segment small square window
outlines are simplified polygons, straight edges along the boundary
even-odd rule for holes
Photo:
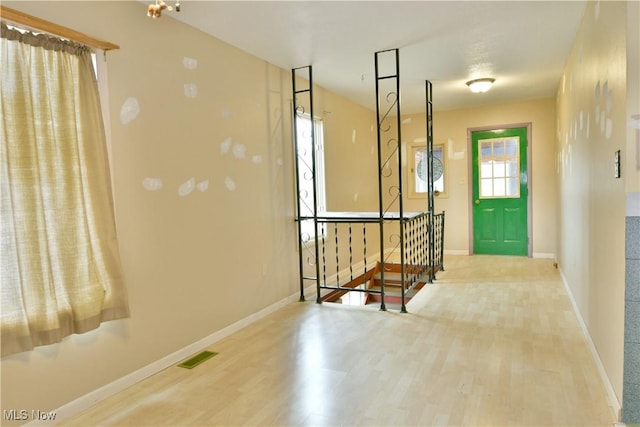
[[[520,161],[518,148],[519,146],[519,137],[512,137],[510,138],[497,138],[478,141],[479,147],[478,165],[480,174],[481,185],[480,186],[480,198],[516,198],[520,196],[520,184],[519,177]]]
[[[426,144],[424,143],[411,143],[408,148],[408,161],[409,165],[408,172],[408,177],[409,198],[426,198],[428,190],[428,163],[429,159]],[[446,195],[446,152],[444,144],[434,144],[433,148],[434,166],[434,189],[435,195],[441,197]]]

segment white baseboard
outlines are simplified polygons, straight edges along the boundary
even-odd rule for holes
[[[556,259],[556,254],[552,253],[546,253],[534,252],[532,256],[533,258],[548,259]]]
[[[469,250],[446,249],[444,251],[445,256],[446,255],[470,255]],[[546,253],[534,252],[533,254],[533,258],[554,259],[556,258],[556,254],[552,253]]]
[[[461,250],[449,249],[445,249],[444,251],[444,255],[469,255],[469,250]]]
[[[572,292],[569,286],[568,281],[561,268],[558,268],[563,284],[571,302],[573,309],[583,333],[598,371],[606,390],[608,404],[619,421],[621,418],[621,404],[616,394],[604,367],[597,350],[582,316],[579,309]]]
[[[165,369],[178,363],[209,346],[255,322],[291,303],[300,300],[298,292],[240,320],[212,334],[156,361],[148,365],[82,396],[50,412],[57,414],[54,421],[32,421],[26,426],[45,426],[57,424],[64,420],[76,415],[105,399]]]

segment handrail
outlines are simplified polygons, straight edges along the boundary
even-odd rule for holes
[[[382,265],[378,272],[380,276],[389,275],[391,271],[401,275],[400,280],[394,279],[404,294],[402,298],[406,302],[408,293],[419,285],[431,282],[437,271],[443,269],[442,262],[443,258],[444,212],[434,215],[429,212],[423,212],[408,218],[391,220],[402,224],[404,258],[397,262],[390,261],[392,256],[400,251],[399,243],[393,248],[383,247],[380,251],[380,261],[369,262],[372,258],[366,231],[368,226],[374,226],[374,221],[353,216],[349,222],[346,216],[332,219],[324,217],[322,223],[326,228],[328,235],[323,234],[319,241],[320,248],[319,267],[322,271],[322,278],[319,290],[325,293],[320,296],[321,301],[332,301],[341,297],[348,292],[362,292],[379,295],[382,300],[388,291],[384,285],[390,283],[388,278],[379,277],[381,289],[360,288],[360,286],[373,280],[372,265],[377,263]],[[436,229],[431,233],[430,224],[434,222]],[[396,236],[396,241],[400,242],[400,236]],[[431,240],[432,234],[437,240]],[[432,255],[431,247],[435,248]]]

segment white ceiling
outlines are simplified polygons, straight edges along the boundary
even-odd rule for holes
[[[312,65],[315,83],[370,108],[375,109],[374,52],[386,49],[399,48],[402,103],[402,114],[423,112],[425,102],[424,87],[425,78],[433,82],[435,110],[444,110],[555,96],[556,89],[585,7],[585,1],[252,1],[204,1],[182,0],[180,12],[164,12],[169,16],[189,24],[245,51],[285,69]],[[467,80],[480,77],[496,78],[495,86],[485,94],[471,94],[465,84]]]

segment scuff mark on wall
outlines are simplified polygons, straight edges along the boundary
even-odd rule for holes
[[[196,84],[190,83],[186,83],[188,84],[184,84],[184,93],[185,97],[190,98],[196,98],[198,95],[198,89]]]
[[[202,181],[197,184],[197,188],[200,192],[204,192],[208,189],[209,185],[209,181],[208,179]]]
[[[145,189],[149,191],[157,191],[162,189],[163,185],[162,179],[156,178],[147,177],[143,179],[142,184]]]
[[[198,63],[197,59],[186,57],[184,57],[183,60],[183,65],[186,69],[193,70],[197,68],[198,64]]]
[[[231,147],[232,143],[232,138],[230,137],[228,137],[220,143],[220,150],[222,154],[228,153]]]
[[[246,156],[246,146],[243,144],[234,144],[232,149],[234,157],[238,158],[239,159],[244,159]]]
[[[137,117],[140,111],[140,106],[137,98],[133,97],[128,97],[125,101],[122,106],[120,112],[120,120],[123,125],[126,125]]]
[[[237,187],[236,188],[236,184],[234,180],[228,176],[226,177],[225,178],[225,184],[226,188],[230,191],[235,191]]]
[[[189,195],[195,188],[196,183],[195,181],[195,177],[191,177],[191,178],[180,185],[178,191],[178,195],[182,197]]]

